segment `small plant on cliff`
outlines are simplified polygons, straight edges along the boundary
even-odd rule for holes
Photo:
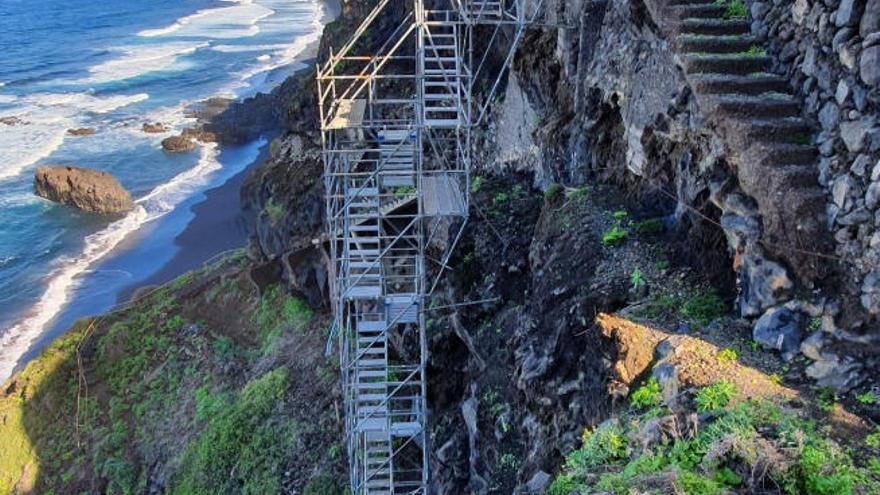
[[[862,404],[867,405],[872,405],[877,402],[877,398],[872,391],[868,391],[864,393],[856,395],[856,400]]]
[[[638,268],[633,270],[630,276],[631,287],[634,289],[638,289],[646,285],[647,282],[642,271]]]
[[[636,233],[641,236],[647,236],[656,235],[662,233],[665,227],[662,219],[656,218],[649,218],[636,223],[635,228]]]
[[[573,189],[567,194],[568,198],[574,201],[580,202],[584,202],[588,197],[588,186],[582,186]]]
[[[628,215],[627,211],[620,210],[613,213],[614,225],[611,230],[603,234],[602,241],[606,246],[620,246],[625,242],[629,234],[629,230],[624,227],[624,221]]]
[[[721,380],[713,384],[705,387],[700,390],[694,400],[698,411],[703,412],[718,410],[723,408],[729,404],[736,394],[736,389],[735,385],[725,380]]]
[[[725,348],[716,355],[716,360],[720,365],[725,366],[730,364],[734,362],[738,359],[738,353],[733,349],[729,348]]]
[[[726,9],[723,14],[723,18],[729,20],[740,20],[748,18],[748,9],[742,0],[731,0],[726,2],[721,0],[716,2],[716,4],[724,6],[726,5]]]
[[[567,467],[573,470],[582,471],[588,468],[606,464],[619,462],[626,459],[627,439],[622,430],[618,425],[612,422],[606,422],[601,425],[593,432],[589,434],[585,430],[583,447],[571,454],[567,462]]]
[[[415,193],[416,191],[414,187],[410,186],[402,186],[394,189],[393,191],[395,198],[399,199],[406,197]]]
[[[866,436],[865,441],[866,445],[872,448],[876,449],[880,449],[880,427],[877,427],[874,433],[870,434]]]
[[[763,57],[767,55],[766,49],[760,46],[753,45],[743,54],[749,58],[758,58]]]
[[[821,387],[817,396],[816,403],[820,410],[827,413],[832,411],[837,403],[838,398],[832,387]]]
[[[279,205],[275,203],[274,198],[270,198],[265,205],[264,209],[269,219],[270,223],[273,227],[277,226],[283,217],[284,216],[284,212],[283,208]]]
[[[484,181],[484,178],[481,176],[474,176],[471,181],[470,189],[472,193],[477,193],[481,188]]]
[[[546,188],[544,192],[544,200],[549,204],[555,204],[561,197],[564,189],[561,185],[557,183],[553,183]]]
[[[637,409],[643,409],[659,405],[662,401],[662,394],[660,386],[656,378],[652,376],[645,385],[641,386],[632,393],[630,397],[630,402],[633,407]]]
[[[819,330],[822,326],[822,319],[819,317],[811,317],[808,323],[807,328],[809,332],[814,332]]]
[[[728,309],[726,304],[715,289],[711,288],[704,292],[693,296],[685,302],[681,309],[681,314],[698,324],[702,325],[706,325],[725,314]]]

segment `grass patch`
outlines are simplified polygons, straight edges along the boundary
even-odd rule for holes
[[[289,450],[296,437],[296,429],[291,419],[285,417],[281,404],[290,379],[285,368],[278,368],[250,381],[238,395],[214,398],[209,395],[197,399],[203,410],[210,410],[204,429],[185,451],[178,474],[171,483],[171,494],[192,494],[236,493],[251,494],[276,493],[280,491],[284,465],[288,460]]]
[[[736,395],[736,389],[735,385],[725,380],[721,380],[711,385],[703,388],[697,393],[694,400],[697,410],[701,412],[715,411],[726,407]]]
[[[711,288],[706,291],[692,296],[685,302],[681,308],[681,314],[696,323],[702,325],[706,325],[726,314],[728,310],[728,306],[718,294],[715,289]]]
[[[716,360],[720,365],[725,366],[729,365],[737,361],[738,357],[738,354],[736,350],[730,348],[726,348],[716,354]]]
[[[646,384],[640,387],[633,392],[630,397],[630,404],[637,409],[643,409],[658,406],[663,401],[662,392],[659,384],[655,377],[651,376]]]

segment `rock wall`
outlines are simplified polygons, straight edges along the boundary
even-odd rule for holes
[[[785,77],[795,97],[792,101],[805,121],[817,122],[820,130],[803,143],[780,145],[779,161],[804,154],[824,193],[806,193],[810,173],[796,181],[776,179],[774,170],[747,172],[755,158],[748,133],[733,132],[692,85],[690,59],[666,19],[667,2],[624,1],[588,2],[558,0],[546,2],[545,22],[558,28],[529,33],[515,63],[515,82],[509,86],[505,108],[497,113],[499,126],[514,122],[518,130],[498,130],[498,144],[512,141],[505,133],[523,134],[523,124],[510,116],[536,112],[530,140],[505,149],[520,153],[488,164],[497,169],[532,169],[539,187],[555,182],[571,185],[596,181],[616,184],[645,204],[663,208],[684,239],[681,254],[723,284],[730,268],[736,272],[736,289],[741,316],[755,319],[756,333],[781,332],[780,313],[804,334],[818,330],[805,345],[805,354],[818,361],[811,374],[822,383],[850,386],[860,379],[853,370],[874,361],[880,337],[877,318],[880,307],[880,181],[877,72],[876,53],[880,48],[878,1],[752,2],[752,32],[758,46],[766,46],[772,71]],[[782,228],[816,211],[823,217],[810,228]],[[810,211],[793,209],[800,194]],[[820,158],[810,158],[814,146],[819,148]]]
[[[821,153],[819,164],[820,182],[827,190],[827,220],[835,241],[835,254],[841,258],[842,279],[838,286],[841,304],[841,326],[869,331],[877,325],[876,317],[880,314],[880,162],[880,129],[877,117],[880,110],[880,3],[876,0],[837,0],[819,1],[797,0],[793,1],[751,2],[750,9],[754,20],[751,31],[762,39],[766,39],[768,47],[777,60],[775,69],[789,78],[793,87],[805,101],[805,112],[820,124],[820,132],[815,138]]]

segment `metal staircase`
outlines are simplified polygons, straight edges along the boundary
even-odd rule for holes
[[[538,0],[530,17],[524,10],[523,0],[444,0],[431,2],[435,10],[426,10],[423,0],[381,0],[345,45],[318,68],[318,90],[325,168],[324,172],[331,272],[331,292],[340,357],[352,495],[426,494],[429,486],[425,374],[427,344],[424,304],[437,282],[468,219],[472,132],[489,103],[480,109],[473,99],[474,82],[496,79],[484,101],[490,102],[503,72],[483,75],[475,58],[474,34],[478,29],[495,29],[492,40],[503,25],[514,28],[507,65],[525,26],[534,20],[542,2]],[[397,28],[376,52],[355,53],[361,39],[377,18],[394,15],[385,9],[395,1],[410,5]],[[453,219],[459,231],[433,270],[425,249],[442,224],[438,218]]]

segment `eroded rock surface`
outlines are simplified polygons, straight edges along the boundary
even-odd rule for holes
[[[68,166],[49,166],[38,168],[35,175],[34,185],[35,193],[44,198],[89,212],[107,214],[128,212],[135,207],[130,195],[113,176],[108,173],[91,169]]]

